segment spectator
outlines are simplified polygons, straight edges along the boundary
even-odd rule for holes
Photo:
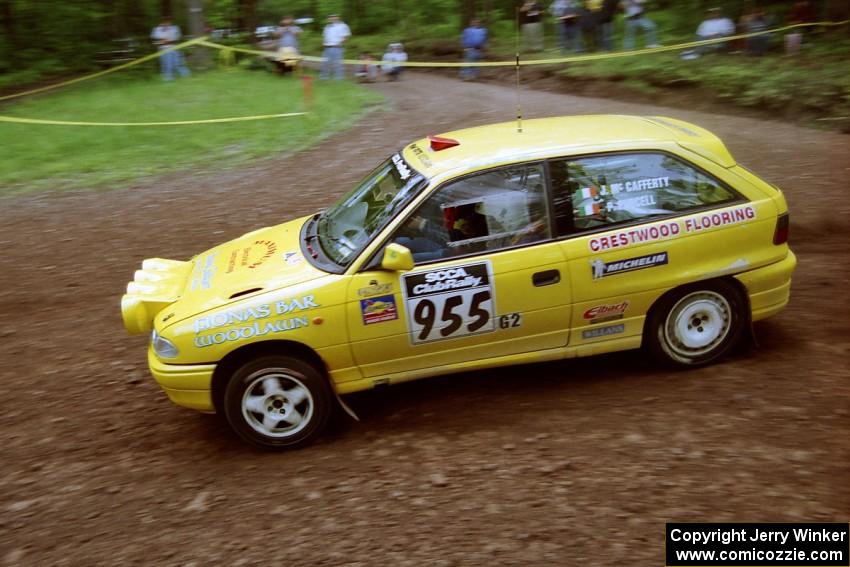
[[[323,43],[324,51],[320,74],[320,79],[328,79],[332,73],[336,80],[342,80],[345,74],[343,62],[344,50],[344,43],[347,41],[351,34],[349,27],[335,14],[331,14],[328,18],[328,22],[323,31]]]
[[[619,0],[603,0],[599,13],[599,22],[597,28],[597,43],[600,50],[609,51],[613,50],[613,19],[617,11],[619,4]]]
[[[480,26],[480,22],[477,18],[473,18],[470,22],[469,27],[465,28],[462,33],[461,42],[464,53],[464,61],[469,63],[478,61],[482,58],[482,54],[487,42],[487,29]],[[463,80],[474,80],[478,78],[479,73],[477,67],[466,67],[461,69],[460,75]]]
[[[792,7],[788,16],[788,24],[791,25],[797,24],[810,23],[814,21],[814,13],[811,4],[809,0],[798,0]],[[785,50],[787,55],[795,55],[799,53],[803,37],[803,28],[796,28],[785,36]]]
[[[717,39],[734,35],[735,31],[735,26],[731,19],[723,16],[720,8],[713,8],[708,11],[708,16],[700,25],[697,30],[697,37],[701,40]],[[726,43],[719,43],[719,49],[725,48]]]
[[[582,20],[584,11],[581,5],[581,0],[568,0],[568,6],[563,19],[563,25],[565,37],[565,42],[567,46],[572,46],[572,50],[576,53],[580,53],[584,51],[584,45],[582,37]]]
[[[405,66],[397,64],[406,62],[408,58],[401,43],[390,43],[387,50],[382,59],[383,61],[382,69],[384,74],[391,80],[397,80],[400,76]]]
[[[735,24],[728,18],[723,16],[720,8],[712,8],[708,10],[706,19],[700,24],[697,30],[697,40],[700,41],[729,37],[735,33]],[[710,51],[720,51],[728,49],[726,41],[712,44],[701,46],[694,50],[683,52],[681,57],[684,59],[696,59],[703,53]]]
[[[624,50],[630,50],[634,49],[635,41],[635,29],[641,29],[644,34],[644,42],[647,48],[658,47],[656,35],[656,25],[646,17],[645,6],[645,0],[624,0],[625,29],[624,42]]]
[[[603,0],[585,0],[584,5],[584,9],[581,15],[581,29],[584,36],[586,46],[592,51],[599,49],[598,41],[599,37],[598,31],[603,3]]]
[[[173,24],[170,16],[164,16],[159,25],[152,30],[151,37],[158,50],[162,51],[167,49],[178,43],[182,35],[179,27]],[[179,50],[174,50],[163,54],[159,56],[161,71],[164,79],[167,81],[173,80],[175,69],[181,77],[187,77],[190,73],[183,60],[182,55]]]
[[[287,15],[281,21],[276,33],[278,37],[278,49],[274,61],[281,73],[285,74],[294,69],[300,59],[298,37],[302,32],[301,28],[293,23],[293,16]]]
[[[553,16],[556,41],[557,42],[556,46],[562,53],[566,53],[567,49],[564,23],[564,19],[566,15],[569,4],[568,0],[554,0],[549,8],[549,13]]]
[[[376,63],[370,63],[378,61],[371,53],[363,52],[357,57],[362,61],[367,61],[358,66],[355,75],[359,81],[372,83],[376,81],[378,73],[378,67]]]
[[[748,33],[753,33],[764,32],[770,28],[770,21],[763,10],[759,8],[755,8],[742,18],[742,27]],[[746,38],[746,53],[750,55],[761,56],[765,54],[769,48],[770,34],[764,34]]]
[[[540,3],[533,0],[525,0],[519,11],[519,21],[522,32],[525,51],[530,52],[542,51],[544,47],[543,39],[542,18],[544,11]]]
[[[287,15],[280,21],[281,25],[277,28],[278,42],[278,48],[288,47],[294,49],[296,53],[300,53],[298,40],[298,36],[302,33],[302,29],[293,23],[293,18],[291,15]]]

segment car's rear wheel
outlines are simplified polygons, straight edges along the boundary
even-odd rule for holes
[[[245,364],[234,373],[227,385],[224,396],[224,412],[228,423],[241,438],[257,446],[265,448],[296,448],[309,444],[317,438],[325,427],[333,407],[333,396],[326,379],[310,364],[292,356],[274,355],[259,358]]]
[[[728,282],[720,280],[686,287],[675,291],[663,298],[653,311],[649,322],[648,333],[649,348],[655,357],[666,363],[686,367],[705,365],[722,358],[739,340],[744,328],[746,303],[737,287]]]

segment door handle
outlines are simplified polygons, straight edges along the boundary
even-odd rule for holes
[[[556,269],[534,273],[532,279],[533,285],[539,287],[560,283],[560,272]]]

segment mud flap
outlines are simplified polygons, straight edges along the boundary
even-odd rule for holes
[[[334,390],[334,395],[339,405],[345,412],[347,414],[353,419],[358,422],[361,421],[350,406],[346,404],[339,394]]]

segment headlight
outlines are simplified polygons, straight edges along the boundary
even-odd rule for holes
[[[179,354],[177,347],[170,341],[161,336],[153,329],[151,337],[151,344],[156,355],[160,358],[164,358],[168,359],[172,358],[176,358]]]

